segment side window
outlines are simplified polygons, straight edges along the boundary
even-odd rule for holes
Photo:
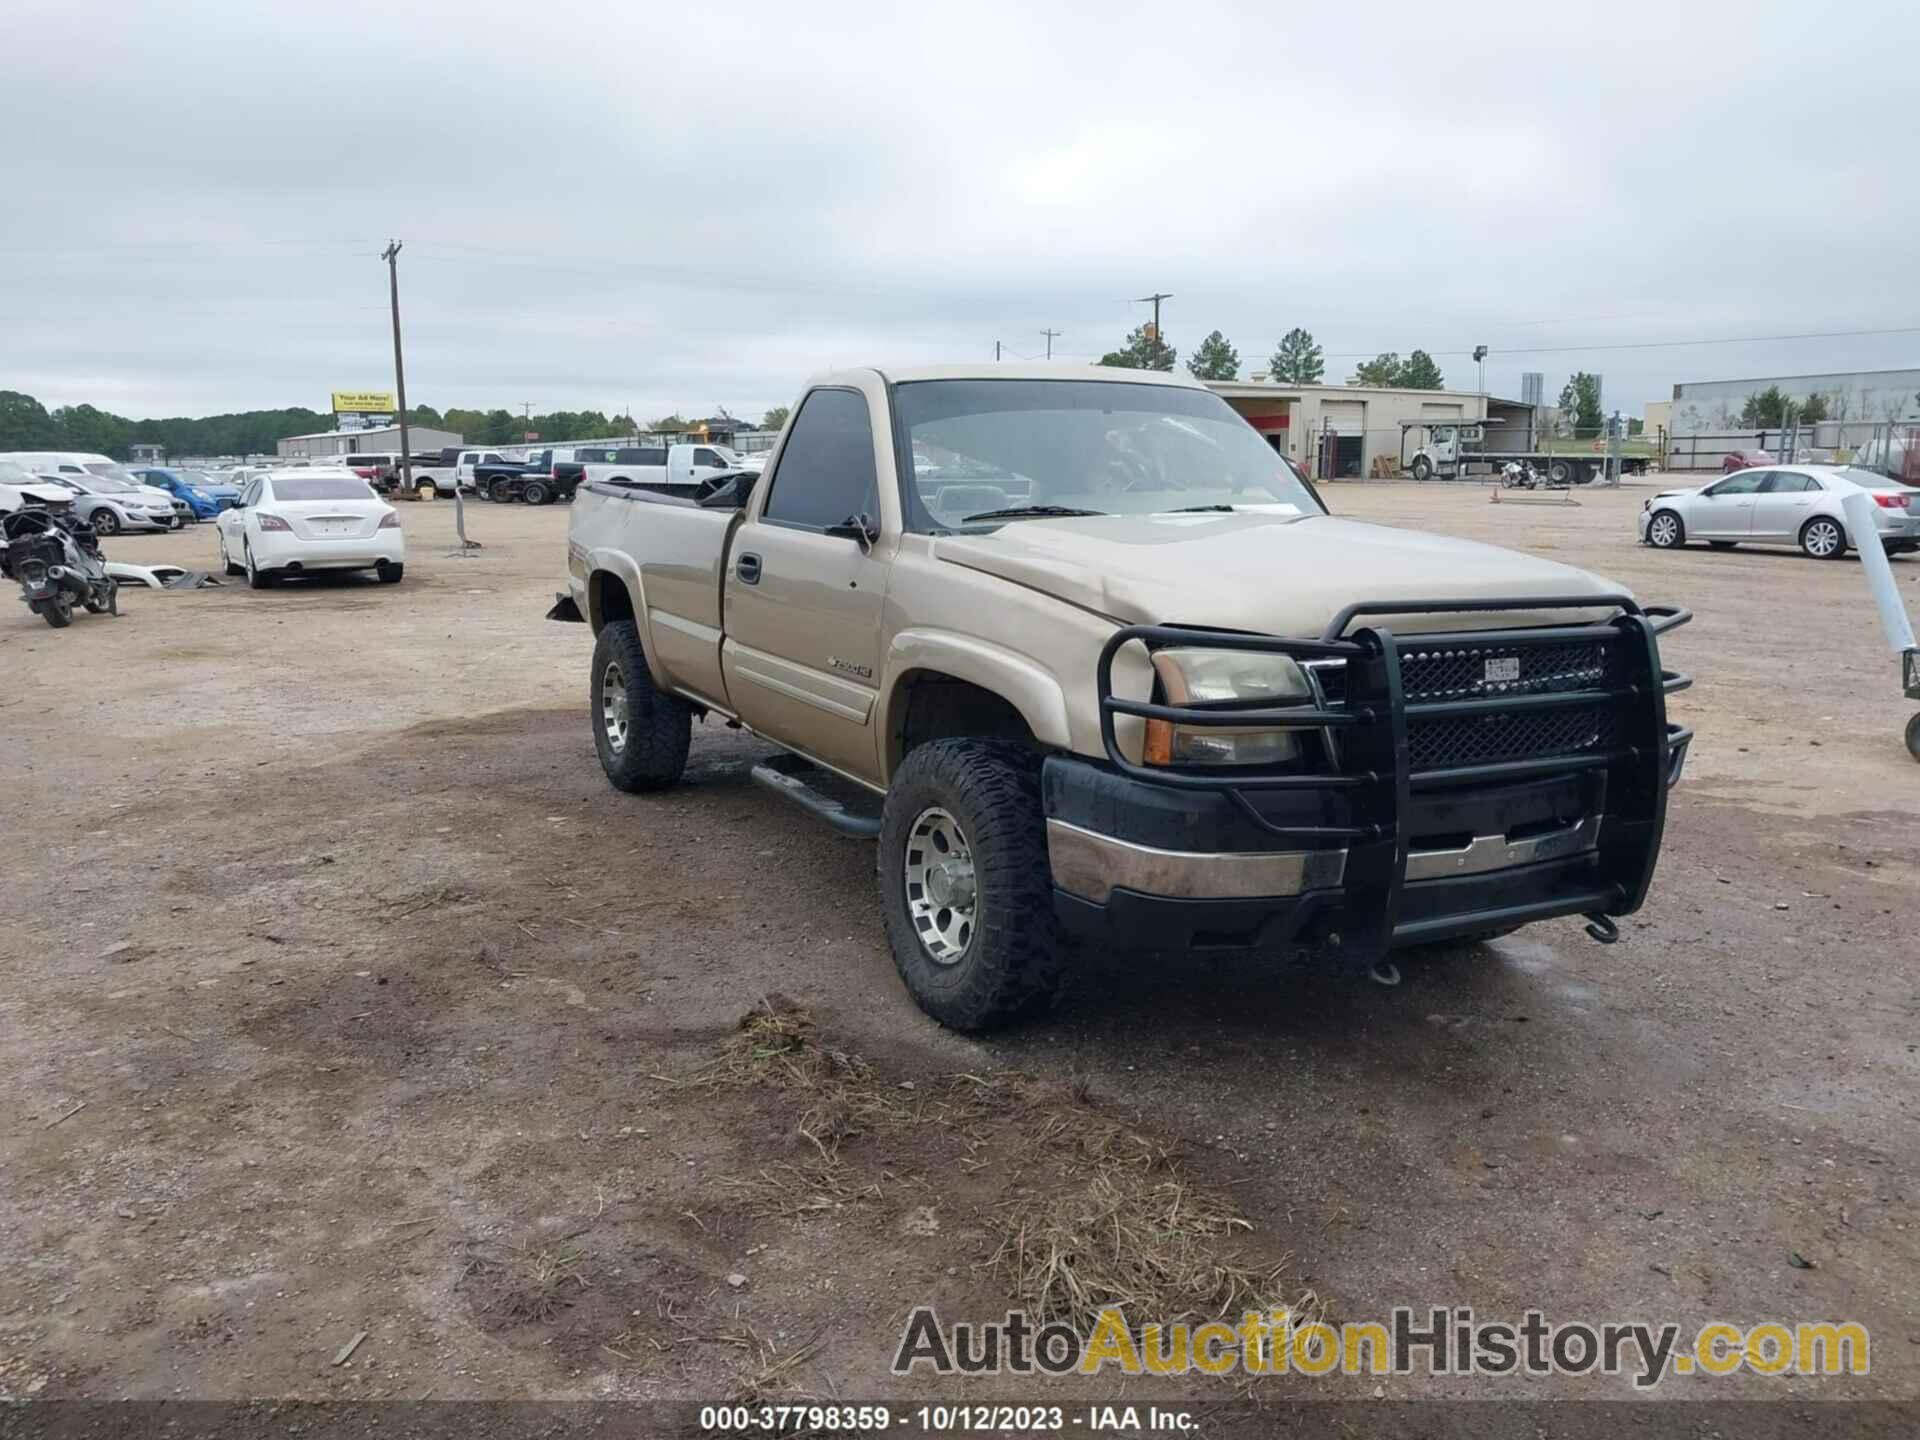
[[[866,397],[852,390],[824,389],[809,394],[792,424],[765,503],[763,519],[814,529],[825,529],[861,512],[877,517],[877,487],[871,422]]]
[[[249,507],[256,505],[259,500],[262,483],[258,478],[248,482],[247,486],[242,498],[243,504]]]
[[[1714,498],[1750,495],[1756,493],[1768,476],[1775,472],[1767,471],[1750,471],[1738,474],[1712,487],[1708,494]]]
[[[701,466],[722,467],[723,462],[718,454],[714,451],[704,447],[695,449],[694,463]]]
[[[1802,475],[1783,471],[1771,471],[1762,493],[1776,494],[1800,493],[1815,487],[1815,482]]]

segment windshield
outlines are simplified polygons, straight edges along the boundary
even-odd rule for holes
[[[111,462],[83,463],[83,469],[91,475],[101,477],[106,480],[120,482],[123,486],[137,488],[138,483],[130,472],[118,464]]]
[[[191,486],[200,487],[218,486],[219,482],[207,472],[195,470],[181,470],[174,472],[183,482]]]
[[[89,477],[80,483],[89,491],[99,494],[137,493],[143,487],[129,476],[123,479],[115,476],[105,476],[95,473],[94,467],[89,467]]]
[[[362,500],[372,498],[372,491],[365,482],[356,478],[278,478],[272,482],[274,497],[279,500],[292,502],[299,501]]]
[[[15,485],[31,483],[34,478],[33,473],[25,468],[11,461],[0,461],[0,483]]]
[[[953,529],[989,512],[1034,506],[1103,514],[1143,515],[1191,509],[1248,508],[1304,516],[1325,511],[1274,450],[1222,399],[1208,391],[1121,382],[1037,380],[944,380],[903,383],[896,387],[896,404],[913,457],[907,500],[910,530]]]

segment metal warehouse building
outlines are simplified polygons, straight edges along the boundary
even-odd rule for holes
[[[1673,388],[1668,417],[1672,435],[1737,431],[1741,429],[1740,416],[1748,398],[1775,387],[1796,404],[1818,394],[1825,400],[1828,421],[1836,424],[1869,425],[1910,418],[1920,411],[1920,368],[1676,383]]]
[[[277,441],[277,454],[284,458],[316,458],[361,453],[397,453],[401,443],[399,426],[394,425],[376,428],[352,430],[339,430],[287,437]],[[415,425],[408,427],[408,445],[416,454],[464,444],[462,434],[441,429]]]
[[[1278,450],[1318,478],[1352,478],[1398,473],[1421,439],[1419,424],[1489,421],[1484,445],[1488,452],[1536,449],[1539,416],[1534,407],[1489,397],[1478,392],[1353,386],[1293,385],[1258,379],[1207,383]]]

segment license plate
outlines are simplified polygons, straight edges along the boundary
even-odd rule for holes
[[[319,519],[312,522],[314,530],[320,534],[341,534],[350,533],[354,526],[354,521],[346,519]]]
[[[1516,656],[1494,657],[1486,659],[1484,666],[1484,683],[1502,683],[1518,681],[1520,677],[1520,659]]]

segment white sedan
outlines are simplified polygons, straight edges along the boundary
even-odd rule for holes
[[[375,570],[382,583],[399,583],[404,573],[405,547],[398,512],[376,496],[367,482],[345,467],[315,467],[284,470],[257,476],[245,483],[239,502],[216,517],[221,563],[229,575],[245,574],[252,588],[264,589],[283,577],[323,570]]]
[[[1889,556],[1920,550],[1920,491],[1866,469],[1821,465],[1779,465],[1744,469],[1694,489],[1661,492],[1646,501],[1638,519],[1640,540],[1657,548],[1677,548],[1695,539],[1723,549],[1742,543],[1796,545],[1814,559],[1836,559],[1844,556],[1851,542],[1842,506],[1843,495],[1860,488],[1874,498],[1876,527]]]

